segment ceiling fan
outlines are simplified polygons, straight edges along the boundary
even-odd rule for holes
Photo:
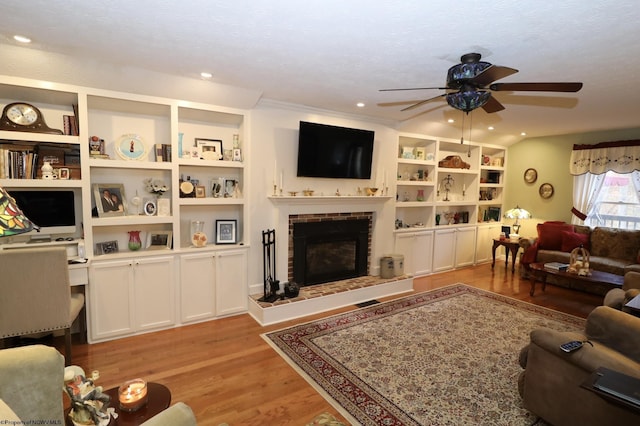
[[[503,105],[491,95],[491,91],[534,91],[557,92],[577,92],[582,88],[583,84],[579,82],[515,83],[493,83],[496,81],[519,72],[513,68],[495,65],[480,60],[482,55],[476,53],[469,53],[461,56],[461,63],[448,69],[446,87],[403,88],[399,89],[381,89],[381,91],[426,90],[432,89],[437,90],[447,90],[448,92],[428,99],[408,102],[413,104],[401,110],[404,111],[411,110],[433,100],[445,97],[449,106],[467,113],[478,108],[482,108],[488,113],[492,113],[506,109]],[[387,106],[398,105],[398,102],[377,104],[381,106]]]

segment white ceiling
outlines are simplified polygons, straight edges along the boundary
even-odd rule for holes
[[[521,130],[529,137],[602,130],[639,128],[640,42],[640,8],[635,0],[585,0],[545,1],[491,0],[480,2],[469,0],[409,0],[383,1],[361,0],[196,0],[166,1],[157,0],[65,1],[32,0],[0,3],[0,72],[52,80],[127,91],[141,90],[166,97],[178,88],[188,96],[241,103],[250,104],[262,98],[381,119],[398,120],[403,129],[441,136],[460,138],[462,113],[449,107],[444,100],[434,101],[414,111],[400,112],[401,107],[379,107],[376,103],[430,98],[443,92],[431,90],[406,92],[379,92],[383,88],[444,86],[447,71],[464,53],[479,52],[487,62],[517,68],[520,72],[499,82],[582,81],[585,87],[576,94],[498,92],[494,95],[507,109],[490,115],[479,109],[471,113],[472,140],[508,145],[521,139]],[[31,46],[19,47],[11,37],[19,33],[33,38]],[[211,82],[200,81],[199,72],[208,71],[214,75]],[[457,119],[456,124],[446,124],[447,117]],[[366,103],[364,109],[354,106],[359,101]],[[469,139],[467,117],[464,137]],[[491,132],[485,130],[490,124],[496,128]]]

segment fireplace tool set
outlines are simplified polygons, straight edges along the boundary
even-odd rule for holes
[[[264,293],[262,298],[258,299],[261,302],[273,302],[279,299],[284,299],[288,297],[297,297],[299,293],[299,286],[294,282],[288,282],[284,284],[284,294],[278,294],[280,281],[276,279],[276,256],[275,258],[276,249],[275,230],[262,231],[263,256],[264,278],[263,291]]]

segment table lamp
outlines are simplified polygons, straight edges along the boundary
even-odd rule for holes
[[[0,238],[7,237],[24,233],[34,230],[39,230],[38,226],[36,225],[28,219],[17,205],[15,201],[4,188],[0,187]]]
[[[516,207],[509,210],[505,213],[504,217],[510,219],[516,219],[515,223],[512,225],[516,235],[519,235],[519,232],[521,225],[519,222],[519,219],[527,219],[531,218],[531,213],[526,210],[521,208],[517,205]]]

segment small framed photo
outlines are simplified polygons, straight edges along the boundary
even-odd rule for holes
[[[170,200],[167,198],[158,198],[157,201],[157,215],[166,217],[171,215]]]
[[[207,160],[219,160],[223,158],[223,151],[222,140],[210,139],[206,139],[196,138],[195,140],[197,148],[200,152],[200,158]]]
[[[415,150],[415,158],[418,160],[425,160],[426,153],[426,149],[423,147],[416,147]]]
[[[234,148],[233,151],[233,161],[241,162],[242,160],[242,153],[240,148]]]
[[[127,203],[123,184],[92,184],[96,208],[99,217],[126,216],[127,212]]]
[[[114,241],[109,241],[96,243],[96,255],[103,255],[107,254],[118,253],[118,241],[116,240],[112,240]]]
[[[195,194],[196,198],[205,198],[206,196],[206,187],[203,185],[197,185],[195,188]]]
[[[157,211],[157,203],[156,199],[146,198],[143,203],[143,210],[145,215],[150,216],[156,215]]]
[[[237,220],[216,220],[216,244],[237,244]]]
[[[70,178],[70,172],[69,168],[59,168],[58,170],[57,168],[57,173],[58,179],[65,180],[69,180]]]
[[[151,250],[160,249],[171,249],[172,245],[172,231],[156,231],[152,232],[149,232],[147,238],[147,244],[146,248]]]

